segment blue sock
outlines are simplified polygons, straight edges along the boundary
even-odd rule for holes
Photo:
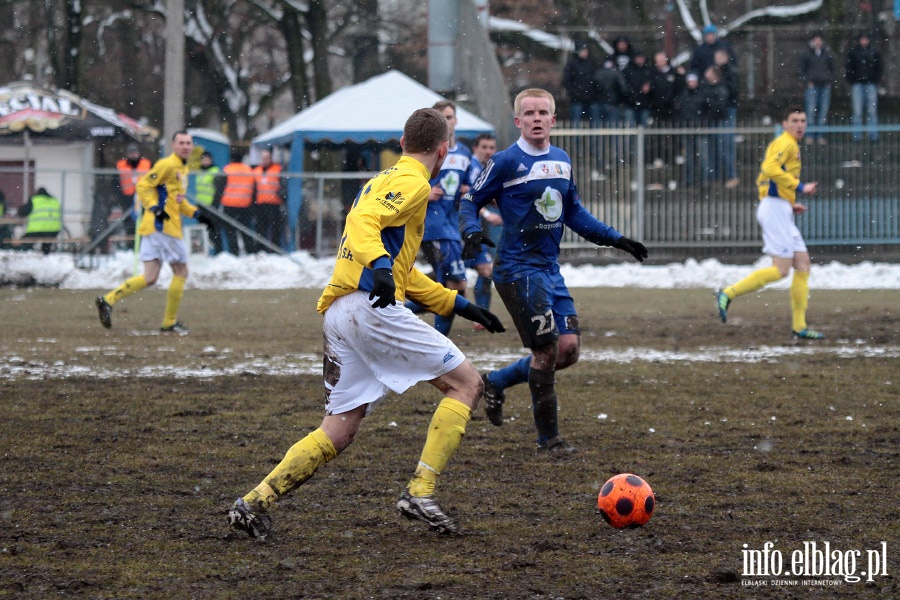
[[[415,314],[423,313],[425,309],[416,303],[408,299],[404,304],[405,307]]]
[[[434,328],[439,332],[445,336],[448,336],[454,319],[454,315],[452,314],[447,317],[439,315],[435,315]]]
[[[529,371],[531,367],[532,356],[528,355],[500,369],[494,371],[488,374],[491,383],[502,390],[518,384],[527,383]]]
[[[479,275],[476,282],[474,291],[475,301],[477,305],[486,309],[490,309],[492,279]]]

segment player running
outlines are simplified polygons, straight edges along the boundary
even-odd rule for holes
[[[737,297],[757,290],[788,275],[793,266],[794,273],[790,290],[793,336],[802,339],[823,339],[825,335],[808,327],[806,322],[811,264],[810,257],[801,234],[795,223],[795,215],[802,215],[808,208],[796,200],[797,193],[816,194],[817,183],[800,181],[801,163],[799,141],[804,137],[807,126],[807,118],[803,108],[795,105],[786,112],[782,125],[785,131],[768,145],[757,180],[760,201],[757,211],[757,218],[762,230],[764,246],[762,251],[772,257],[772,266],[756,270],[744,279],[716,293],[716,304],[722,323],[727,322],[727,312],[731,302]]]
[[[571,159],[563,150],[550,144],[550,132],[556,122],[554,97],[543,89],[528,89],[518,94],[514,102],[515,124],[522,134],[517,142],[495,155],[459,205],[465,258],[480,252],[483,237],[478,211],[495,199],[503,222],[494,272],[495,286],[512,318],[524,346],[532,353],[506,367],[484,375],[485,412],[494,425],[502,425],[502,408],[506,387],[527,382],[530,388],[539,448],[554,451],[574,451],[573,447],[559,436],[554,372],[575,364],[579,358],[580,334],[574,302],[560,273],[558,258],[564,227],[568,227],[588,241],[624,250],[642,262],[648,255],[644,245],[628,238],[590,214],[581,203],[573,176]]]
[[[402,304],[406,296],[437,315],[457,314],[482,324],[491,332],[506,331],[497,317],[425,276],[413,265],[421,240],[430,187],[428,178],[437,174],[448,152],[448,128],[444,116],[435,109],[419,109],[407,120],[401,140],[403,154],[398,163],[365,183],[348,214],[333,275],[318,302],[318,311],[324,315],[324,352],[325,414],[320,427],[292,446],[283,459],[255,489],[235,501],[227,516],[230,524],[256,538],[265,538],[272,526],[269,513],[279,499],[299,486],[351,444],[364,418],[389,391],[400,394],[420,381],[428,381],[445,395],[433,415],[417,468],[396,506],[406,518],[422,520],[438,532],[456,533],[459,525],[443,511],[434,498],[435,483],[459,445],[484,387],[478,373],[454,343],[423,321]]]

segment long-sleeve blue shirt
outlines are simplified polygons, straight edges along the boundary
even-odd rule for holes
[[[558,270],[558,259],[561,240],[565,225],[587,240],[600,245],[613,245],[623,235],[589,213],[581,203],[572,172],[571,160],[563,150],[554,146],[544,149],[535,148],[520,138],[515,144],[493,156],[484,170],[460,202],[460,228],[463,236],[482,230],[477,214],[483,206],[496,199],[503,225],[493,277],[498,284],[515,281],[532,270]]]

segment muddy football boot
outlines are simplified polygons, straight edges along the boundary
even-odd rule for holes
[[[800,331],[792,331],[793,337],[801,339],[824,339],[825,335],[818,331],[807,328]]]
[[[267,535],[272,531],[273,525],[272,519],[267,514],[259,512],[254,512],[250,504],[246,502],[243,498],[238,498],[229,510],[227,518],[229,525],[238,530],[246,532],[251,537],[264,541]]]
[[[159,331],[163,332],[176,333],[180,335],[185,335],[189,333],[189,331],[183,323],[179,322],[175,322],[175,323],[167,327],[161,327]]]
[[[405,489],[397,503],[397,507],[401,515],[411,520],[416,519],[427,523],[431,529],[441,533],[455,534],[459,532],[459,527],[455,521],[445,514],[436,501],[431,497],[412,497],[407,489]]]
[[[99,296],[95,299],[95,303],[98,310],[99,319],[103,327],[109,329],[112,325],[111,319],[112,311],[112,306],[107,302],[103,296]]]
[[[563,454],[577,453],[579,451],[576,448],[559,436],[556,436],[542,443],[538,442],[538,449],[545,452]]]
[[[505,398],[505,394],[503,389],[497,387],[490,382],[487,374],[483,374],[482,379],[484,383],[483,397],[485,402],[485,413],[491,423],[496,426],[501,426],[503,423],[503,405]]]
[[[717,291],[715,295],[716,295],[716,303],[719,315],[723,323],[727,323],[727,311],[730,305],[731,300],[725,293],[721,291]]]

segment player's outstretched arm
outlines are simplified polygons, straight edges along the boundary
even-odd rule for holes
[[[620,249],[630,254],[639,262],[643,262],[648,256],[648,252],[645,246],[641,242],[622,236],[620,239],[613,243],[613,247]]]
[[[469,301],[461,296],[457,295],[453,312],[458,315],[471,321],[477,322],[485,327],[489,332],[494,333],[504,332],[506,329],[498,317],[489,311]]]

